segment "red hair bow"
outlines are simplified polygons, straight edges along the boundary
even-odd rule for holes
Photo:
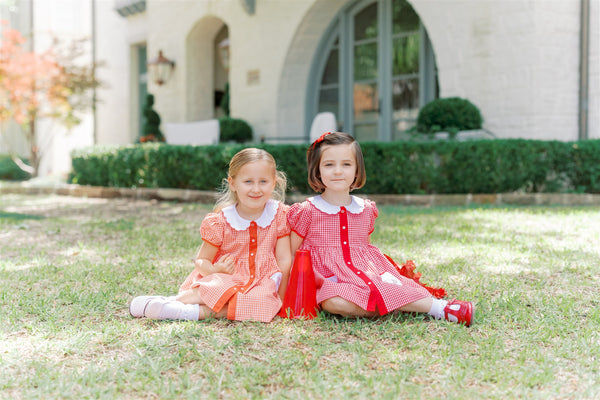
[[[323,134],[318,138],[314,141],[311,147],[315,148],[313,147],[317,146],[315,145],[323,141],[325,137],[326,136],[332,133],[333,132],[326,132]]]

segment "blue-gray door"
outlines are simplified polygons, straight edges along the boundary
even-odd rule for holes
[[[327,111],[334,112],[343,130],[352,134],[360,141],[380,140],[384,141],[408,139],[407,130],[415,124],[420,107],[437,97],[437,81],[434,54],[424,27],[415,11],[406,0],[364,0],[354,2],[340,13],[323,39],[323,47],[328,57],[319,57],[316,62],[322,64],[313,69],[321,77],[313,80],[319,83],[311,99],[317,99],[308,105],[310,119],[318,112]]]

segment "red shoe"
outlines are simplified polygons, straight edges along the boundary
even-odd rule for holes
[[[474,316],[474,308],[471,302],[462,301],[454,299],[449,301],[444,309],[444,313],[445,319],[449,321],[454,322],[461,324],[465,324],[466,327],[468,327],[472,324]],[[450,314],[454,318],[450,319]]]

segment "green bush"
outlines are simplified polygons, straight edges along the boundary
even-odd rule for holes
[[[399,194],[503,193],[515,191],[536,192],[577,192],[600,193],[600,139],[577,142],[542,141],[514,139],[498,139],[462,142],[446,141],[380,143],[376,142],[362,143],[368,182],[356,193]],[[123,187],[154,187],[211,190],[217,189],[226,175],[228,161],[235,153],[247,146],[240,144],[226,144],[206,146],[179,146],[153,143],[120,147],[94,147],[74,151],[71,182],[85,185]],[[288,177],[288,191],[307,194],[312,192],[307,182],[306,159],[306,145],[281,145],[251,144],[271,153]]]
[[[565,150],[569,157],[562,160],[557,159],[556,164],[561,163],[565,174],[570,182],[573,189],[577,192],[600,193],[600,140],[589,140],[586,141],[571,143],[569,148]]]
[[[434,100],[424,106],[420,111],[418,115],[416,128],[418,132],[429,134],[444,131],[449,133],[453,138],[458,131],[466,130],[481,129],[483,120],[480,112],[478,108],[468,100],[455,97],[443,98]]]
[[[10,155],[0,155],[0,180],[21,181],[31,178],[31,175],[19,168]],[[21,160],[26,164],[28,164],[27,160],[23,159]]]
[[[144,116],[144,120],[142,128],[143,135],[137,139],[140,143],[149,142],[165,142],[165,137],[160,129],[161,119],[158,113],[153,109],[154,101],[154,96],[151,94],[147,94],[145,103],[142,110]]]
[[[219,118],[220,138],[220,142],[224,143],[229,142],[235,142],[242,143],[250,141],[253,139],[253,132],[251,126],[245,121],[241,119],[227,117]]]

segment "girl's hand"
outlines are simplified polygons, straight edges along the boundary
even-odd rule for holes
[[[214,272],[229,274],[233,274],[235,270],[235,264],[236,258],[231,255],[226,255],[221,257],[217,262],[213,264]]]

